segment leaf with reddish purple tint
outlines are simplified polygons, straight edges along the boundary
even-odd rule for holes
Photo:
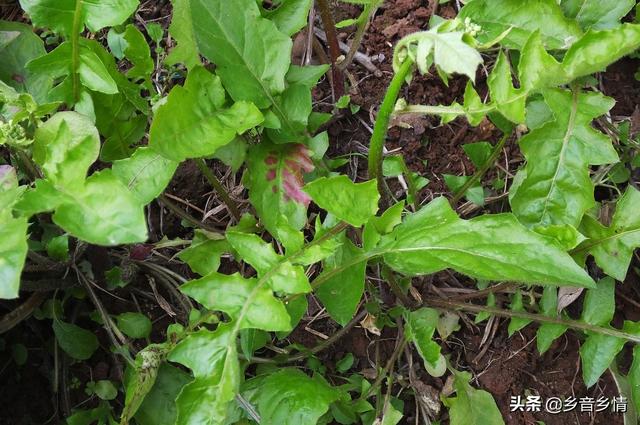
[[[248,171],[245,177],[245,183],[249,190],[250,201],[255,208],[260,219],[266,229],[289,249],[295,250],[301,246],[303,239],[299,231],[305,224],[307,220],[307,208],[311,199],[302,189],[304,182],[303,178],[304,174],[313,171],[314,166],[310,156],[312,152],[302,144],[295,144],[277,145],[265,141],[251,148],[248,154]]]

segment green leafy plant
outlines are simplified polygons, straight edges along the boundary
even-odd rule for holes
[[[462,310],[478,313],[478,322],[493,314],[510,317],[509,335],[537,321],[537,346],[541,354],[569,328],[585,336],[580,351],[584,383],[594,386],[627,342],[640,343],[638,322],[613,327],[616,280],[624,280],[640,238],[638,218],[640,192],[630,184],[618,199],[610,222],[600,220],[592,168],[612,165],[621,159],[611,139],[592,124],[611,110],[614,102],[590,85],[588,77],[640,47],[640,24],[620,23],[634,3],[575,1],[469,1],[454,20],[434,20],[431,29],[406,36],[394,47],[394,74],[376,118],[368,156],[368,181],[357,182],[327,166],[328,134],[320,129],[331,117],[313,110],[312,90],[330,67],[291,64],[292,37],[306,25],[311,0],[280,0],[268,7],[254,0],[173,0],[173,21],[168,31],[177,43],[164,62],[187,72],[185,80],[164,91],[155,85],[156,66],[144,33],[128,21],[139,2],[22,0],[20,4],[34,26],[50,30],[62,41],[47,54],[39,38],[22,24],[0,22],[0,53],[14,60],[0,66],[0,146],[11,161],[0,166],[0,299],[15,299],[24,287],[27,257],[53,268],[60,264],[80,287],[55,286],[66,295],[41,309],[38,320],[50,320],[57,347],[74,360],[89,360],[100,347],[97,337],[65,310],[70,297],[87,297],[96,310],[90,318],[105,328],[112,350],[126,361],[122,409],[108,403],[120,394],[111,380],[90,381],[85,391],[101,400],[98,407],[73,413],[66,422],[138,424],[233,424],[400,423],[404,414],[402,400],[391,395],[394,363],[408,345],[415,348],[427,373],[437,378],[450,372],[454,389],[442,399],[452,425],[504,423],[490,393],[471,386],[471,374],[456,370],[441,344],[455,327],[442,325],[441,311]],[[400,157],[386,160],[400,170],[384,172],[384,144],[391,117],[406,114],[438,115],[445,124],[460,116],[476,126],[489,117],[505,133],[495,145],[482,141],[464,146],[477,171],[469,176],[444,176],[453,198],[438,197],[423,205],[417,196],[423,182]],[[359,322],[374,333],[385,327],[397,327],[400,336],[389,361],[370,381],[359,375],[337,379],[324,375],[315,355],[333,342],[308,350],[292,344],[268,359],[255,353],[292,333],[307,310],[309,294],[314,294],[339,326],[338,338]],[[149,316],[133,311],[110,315],[95,293],[97,273],[83,255],[88,248],[132,245],[127,256],[118,251],[119,267],[102,272],[114,288],[128,285],[130,268],[144,272],[157,299],[156,278],[183,304],[186,319],[169,325],[158,339]],[[512,282],[541,292],[540,302],[525,306],[521,289],[514,292],[509,310],[496,307],[491,291],[486,305],[428,299],[417,305],[408,294],[412,279],[450,270],[481,282]],[[230,213],[226,229],[209,229],[162,195],[180,166],[194,162]],[[481,214],[466,220],[455,209],[462,196],[483,207],[486,195],[481,181],[509,139],[524,132],[517,142],[526,160],[508,187],[511,212]],[[416,71],[424,75],[434,71],[445,83],[457,75],[468,79],[462,102],[449,105],[413,105],[398,96]],[[195,228],[192,240],[163,240],[147,246],[150,204],[156,199]],[[235,171],[242,169],[249,207],[238,205],[206,163],[216,157]],[[198,277],[186,279],[170,268],[140,258],[136,251],[181,247],[171,261],[182,261]],[[374,290],[363,308],[368,270],[379,274],[399,300],[393,309],[377,305]],[[579,320],[558,309],[558,287],[578,288],[586,293]],[[627,377],[634,406],[640,410],[640,352],[636,344]],[[404,175],[410,180],[408,202],[392,202],[385,177]],[[356,46],[381,2],[348,1],[365,6],[361,16],[340,26],[358,25]],[[473,84],[487,54],[494,58],[487,80],[488,96],[483,100]],[[336,368],[344,375],[353,368],[354,356],[347,354]],[[160,55],[161,28],[146,28]],[[585,270],[591,256],[607,278]],[[20,83],[5,76],[18,70],[25,75]],[[103,29],[110,52],[96,38]],[[308,360],[306,371],[297,363]]]

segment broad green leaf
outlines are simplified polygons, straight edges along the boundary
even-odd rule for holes
[[[545,49],[540,31],[534,31],[526,41],[522,50],[520,61],[518,67],[520,84],[523,89],[527,91],[531,91],[547,87],[552,87],[572,80],[572,78],[566,75],[565,70],[559,62],[550,54]],[[529,113],[526,118],[529,119]]]
[[[20,92],[30,93],[38,103],[44,103],[52,84],[51,80],[45,75],[38,75],[26,69],[26,64],[30,61],[46,54],[42,39],[35,34],[30,26],[17,22],[0,21],[0,31],[14,34],[15,37],[1,51],[3,61],[0,62],[0,80],[11,86]]]
[[[291,368],[285,368],[265,376],[261,376],[247,381],[242,387],[242,392],[246,399],[256,406],[261,419],[260,424],[265,425],[316,425],[318,421],[329,409],[329,405],[339,398],[340,392],[332,387],[320,376],[309,377],[299,370]]]
[[[403,416],[402,412],[398,411],[391,403],[387,403],[385,407],[382,420],[380,425],[396,425],[399,423]]]
[[[249,189],[249,198],[265,228],[289,250],[291,246],[295,252],[303,243],[302,235],[298,236],[299,231],[307,222],[307,208],[311,199],[302,189],[304,182],[303,175],[314,170],[314,166],[310,156],[311,152],[302,144],[275,145],[264,140],[250,148],[248,154],[248,169],[244,177],[245,186]]]
[[[195,424],[210,425],[222,425],[226,424],[228,405],[234,398],[239,390],[240,378],[240,367],[237,356],[236,337],[230,324],[219,325],[214,332],[203,330],[188,336],[178,344],[169,356],[169,360],[179,363],[191,369],[195,378],[192,382],[183,387],[176,401],[177,411],[177,419],[174,425],[191,425]]]
[[[202,276],[204,276],[217,271],[220,265],[220,258],[223,253],[230,251],[229,243],[220,235],[213,234],[197,229],[195,232],[194,237],[190,246],[179,253],[178,257],[183,261],[189,265],[192,270]]]
[[[611,278],[607,277],[598,282],[596,288],[587,290],[584,298],[582,315],[581,319],[588,324],[600,326],[608,326],[612,319],[615,311],[615,281]]]
[[[227,231],[226,237],[231,246],[240,254],[238,259],[246,262],[252,266],[258,273],[259,278],[269,274],[268,285],[273,291],[291,294],[306,293],[311,291],[311,287],[302,267],[293,265],[275,252],[272,245],[265,242],[257,235],[239,232]]]
[[[485,215],[469,220],[461,220],[451,208],[447,200],[441,197],[433,201],[416,213],[410,216],[390,234],[384,237],[378,249],[387,264],[397,271],[410,275],[429,274],[450,268],[475,278],[494,281],[511,280],[526,283],[565,286],[593,287],[594,283],[587,273],[574,262],[571,257],[548,239],[525,228],[510,214]]]
[[[525,112],[526,94],[523,89],[518,89],[514,88],[512,80],[510,64],[505,53],[501,51],[487,82],[490,90],[492,102],[496,104],[498,111],[511,121],[515,123],[524,123],[525,119]]]
[[[348,267],[324,281],[315,291],[316,294],[333,320],[344,326],[353,318],[362,297],[364,291],[366,262],[359,262]],[[337,268],[350,263],[354,259],[362,255],[364,250],[354,245],[344,232],[339,238],[341,245],[335,250],[335,254],[324,261],[323,274],[331,274]],[[325,279],[321,274],[320,278]]]
[[[606,227],[589,215],[585,215],[580,229],[589,239],[581,244],[573,253],[582,257],[588,254],[593,255],[598,265],[609,275],[620,281],[624,281],[633,255],[634,249],[640,245],[640,218],[638,214],[640,206],[640,192],[630,185],[624,195],[618,200],[613,218],[610,226]]]
[[[144,400],[135,414],[136,423],[140,425],[175,425],[177,414],[177,407],[175,401],[178,395],[184,386],[190,382],[190,376],[181,370],[168,364],[163,364],[158,371],[156,380],[150,391],[144,398]]]
[[[580,348],[580,354],[582,365],[582,374],[585,385],[588,388],[594,385],[600,378],[607,369],[616,356],[622,349],[625,343],[624,339],[598,333],[593,333],[588,336],[585,342],[583,342]]]
[[[467,372],[459,372],[454,372],[455,377],[454,384],[454,388],[456,393],[456,397],[444,399],[445,405],[449,407],[450,421],[451,425],[505,425],[500,412],[491,394],[483,390],[478,390],[472,387],[469,383],[471,379],[471,374]]]
[[[562,64],[566,74],[573,79],[604,70],[608,65],[629,54],[636,50],[640,45],[640,25],[626,23],[615,29],[598,31],[590,30],[578,41],[571,47],[565,56]]]
[[[116,322],[119,329],[126,335],[131,338],[146,338],[150,335],[152,324],[150,319],[142,313],[128,312],[116,316]]]
[[[44,75],[54,80],[62,77],[66,77],[61,83],[49,92],[49,101],[59,101],[72,102],[77,100],[73,98],[73,75],[77,74],[80,83],[88,89],[98,92],[109,94],[118,93],[118,87],[101,58],[93,51],[88,40],[81,39],[79,45],[79,57],[76,63],[72,58],[73,47],[71,42],[64,42],[47,54],[29,62],[26,67],[28,71]]]
[[[201,63],[196,42],[191,13],[191,7],[190,0],[170,0],[173,6],[172,19],[169,29],[171,36],[177,41],[177,45],[170,52],[165,61],[168,65],[174,65],[178,63],[184,63],[189,70]]]
[[[122,244],[144,242],[147,238],[146,219],[143,206],[127,188],[112,174],[111,170],[103,170],[88,178],[84,186],[72,190],[65,193],[67,199],[57,208],[52,220],[70,234],[93,244],[109,246]]]
[[[515,192],[510,194],[510,200],[513,211],[521,222],[529,226],[560,224],[567,224],[577,227],[586,211],[594,205],[593,193],[594,187],[589,174],[589,166],[618,162],[618,156],[608,137],[592,128],[591,123],[594,119],[608,112],[613,105],[613,100],[595,92],[573,92],[557,89],[543,91],[544,99],[555,115],[555,120],[529,133],[520,140],[520,147],[527,160],[527,164],[519,173],[521,180]]]
[[[61,112],[56,114],[36,130],[33,154],[34,161],[40,166],[48,180],[52,182],[57,188],[76,189],[83,185],[88,169],[98,157],[100,146],[99,134],[92,122],[86,117],[74,112]]]
[[[54,319],[53,324],[53,330],[59,345],[68,355],[77,360],[86,360],[90,358],[99,346],[98,341],[94,333],[73,324]]]
[[[393,67],[397,73],[403,61],[403,57],[409,56],[417,64],[419,71],[423,74],[427,74],[432,64],[436,65],[437,69],[447,75],[456,74],[466,75],[470,80],[475,81],[476,69],[483,61],[481,55],[476,49],[465,42],[464,38],[465,32],[437,32],[437,27],[431,30],[416,33],[402,39],[397,46],[394,53]]]
[[[266,11],[265,16],[275,23],[279,30],[286,35],[291,36],[298,32],[308,24],[308,16],[313,0],[282,0],[276,8],[271,10]]]
[[[424,307],[418,310],[405,313],[405,330],[408,340],[412,342],[425,363],[427,363],[432,369],[437,367],[437,364],[441,356],[441,347],[432,339],[439,322],[439,311],[429,308]]]
[[[356,227],[361,226],[374,216],[378,210],[378,203],[380,196],[377,190],[376,181],[372,180],[362,183],[353,183],[346,175],[339,175],[331,178],[322,177],[304,186],[304,190],[316,204],[336,217]]]
[[[268,331],[286,331],[290,329],[290,318],[283,303],[274,296],[272,290],[264,285],[258,286],[258,279],[247,279],[236,273],[232,275],[227,275],[216,273],[212,273],[202,278],[188,282],[180,287],[183,293],[193,298],[209,309],[222,311],[228,314],[232,319],[241,321],[240,325],[242,329],[249,328],[261,329]]]
[[[148,204],[162,193],[171,180],[178,166],[178,162],[167,159],[147,147],[139,147],[130,158],[115,161],[112,167],[113,173],[136,197],[142,205]]]
[[[545,45],[548,49],[566,49],[583,34],[577,22],[565,17],[556,0],[474,0],[467,3],[460,11],[458,17],[464,20],[468,18],[474,23],[480,25],[481,31],[478,37],[479,41],[486,42],[496,39],[506,30],[511,29],[501,41],[503,47],[521,49],[532,32],[539,30],[542,34]]]
[[[289,67],[292,42],[288,36],[280,32],[272,21],[261,17],[259,8],[254,0],[191,0],[191,14],[195,35],[200,52],[208,59],[216,64],[216,70],[227,90],[235,101],[248,101],[263,109],[275,103],[274,96],[283,92],[285,88],[285,75]],[[287,117],[279,116],[281,120]]]
[[[474,165],[474,166],[478,168],[483,166],[487,162],[491,155],[493,149],[492,145],[488,142],[476,142],[474,143],[468,143],[463,145],[462,147],[465,153],[469,158]]]
[[[26,218],[22,218],[16,219],[10,218],[6,220],[0,220],[0,299],[12,299],[18,297],[20,284],[20,277],[25,262],[28,249],[27,240],[28,223]]]
[[[627,15],[636,4],[636,0],[563,0],[561,4],[566,16],[577,20],[581,27],[585,30],[592,28],[595,29],[606,29],[613,28],[620,25],[620,19]]]
[[[537,331],[536,340],[537,348],[540,354],[544,354],[555,340],[566,332],[567,326],[549,323],[542,323]],[[541,313],[548,317],[557,318],[557,309],[558,289],[553,287],[545,287],[540,302]]]
[[[78,20],[80,24],[78,30],[82,31],[85,25],[93,33],[105,27],[115,26],[124,22],[136,9],[139,4],[138,0],[20,0],[21,7],[29,16],[35,26],[48,28],[67,37],[73,36],[74,20]]]
[[[224,90],[219,78],[201,67],[190,70],[184,87],[178,86],[173,88],[166,102],[156,112],[150,131],[150,147],[167,158],[176,161],[213,155],[217,149],[234,140],[237,134],[241,134],[261,123],[264,117],[253,104],[241,101],[227,107]]]
[[[124,382],[125,386],[125,406],[121,415],[121,425],[128,425],[131,418],[137,413],[147,396],[154,386],[161,366],[166,358],[168,348],[163,345],[151,344],[136,354],[134,366],[126,369]]]

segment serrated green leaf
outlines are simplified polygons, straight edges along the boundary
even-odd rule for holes
[[[545,101],[554,113],[555,120],[531,132],[520,140],[520,146],[528,161],[525,167],[519,172],[521,180],[516,191],[510,194],[510,200],[513,211],[521,222],[529,226],[559,224],[567,224],[577,227],[584,213],[594,205],[593,192],[594,187],[589,174],[589,166],[618,162],[618,156],[608,137],[592,128],[591,123],[595,118],[606,113],[613,105],[613,100],[598,93],[574,92],[554,89],[543,91]]]
[[[131,157],[123,160],[115,161],[112,167],[113,173],[136,197],[142,205],[148,204],[162,193],[171,180],[178,166],[178,162],[167,159],[147,147],[140,147],[135,151]]]
[[[169,30],[170,35],[177,41],[177,45],[170,52],[166,59],[166,63],[170,65],[174,65],[178,63],[183,63],[190,69],[202,63],[201,62],[198,52],[191,14],[191,7],[190,0],[171,0],[173,8],[172,18]]]
[[[261,419],[260,423],[264,425],[315,425],[323,414],[327,412],[330,404],[337,400],[340,395],[339,391],[333,388],[320,376],[309,377],[299,370],[291,368],[285,368],[274,373],[249,380],[242,386],[242,393],[244,397],[256,406]]]
[[[483,390],[478,390],[472,387],[469,383],[471,379],[471,374],[467,372],[461,372],[455,371],[454,388],[457,396],[453,398],[446,398],[444,401],[449,408],[450,420],[451,425],[505,425],[500,412],[491,394]]]
[[[539,30],[548,49],[566,49],[583,34],[576,22],[565,17],[556,0],[530,0],[525,2],[518,0],[474,0],[467,3],[460,11],[458,17],[464,20],[468,18],[474,23],[481,26],[481,32],[478,37],[480,42],[488,42],[497,38],[505,31],[511,28],[509,32],[501,41],[503,47],[520,49],[532,33]]]
[[[55,32],[70,37],[73,31],[74,20],[78,19],[81,24],[80,31],[86,25],[91,32],[96,32],[105,27],[115,26],[124,22],[136,10],[139,0],[20,0],[21,7],[29,16],[35,26],[50,28]]]
[[[99,346],[98,341],[94,333],[73,324],[54,319],[53,324],[53,330],[59,345],[68,355],[77,360],[86,360],[90,358]]]
[[[282,0],[275,9],[269,10],[265,13],[265,16],[275,23],[279,30],[286,35],[291,36],[295,34],[308,24],[308,16],[313,0]]]
[[[183,365],[192,370],[195,379],[183,387],[176,400],[177,412],[176,425],[191,425],[195,424],[210,425],[222,425],[226,424],[228,405],[234,398],[239,390],[240,378],[240,367],[238,362],[235,335],[230,324],[219,325],[214,332],[202,330],[188,336],[176,346],[169,356],[169,360]]]
[[[325,281],[314,291],[333,320],[344,326],[351,320],[356,311],[364,291],[366,262],[361,262],[348,267]],[[323,267],[323,273],[328,274],[337,268],[349,263],[355,258],[362,255],[363,251],[352,243],[343,232],[338,239],[342,243],[336,250],[334,255],[325,260]]]
[[[606,29],[613,28],[620,25],[620,19],[627,15],[636,4],[636,0],[564,0],[560,3],[566,16],[575,19],[584,30],[592,29]]]
[[[548,239],[525,228],[510,214],[486,215],[469,220],[461,220],[451,208],[447,200],[441,197],[433,201],[416,213],[410,216],[390,234],[384,237],[378,249],[387,264],[396,270],[409,275],[428,274],[449,268],[476,278],[495,281],[512,280],[526,283],[565,286],[593,287],[594,283],[587,273],[574,262],[571,257]]]
[[[362,183],[353,183],[346,175],[338,175],[338,176],[326,178],[326,177],[319,178],[308,184],[303,189],[317,205],[329,212],[338,218],[356,227],[362,226],[366,222],[375,215],[378,209],[378,203],[380,196],[377,190],[376,181],[372,180]]]
[[[588,254],[593,255],[598,265],[609,275],[620,281],[624,281],[631,261],[634,249],[640,245],[640,219],[637,213],[640,207],[640,192],[630,185],[624,195],[618,200],[613,218],[610,227],[605,227],[594,218],[585,214],[580,230],[589,238],[574,250],[574,254],[583,257]]]
[[[269,273],[268,285],[273,291],[291,294],[306,293],[311,291],[311,287],[302,267],[293,265],[275,252],[272,245],[265,242],[257,235],[239,232],[227,231],[226,237],[231,246],[238,252],[239,258],[254,267],[258,273],[259,278]]]
[[[100,146],[99,134],[92,122],[86,117],[74,112],[61,112],[56,114],[36,130],[33,154],[33,159],[42,169],[47,179],[59,188],[74,189],[82,186],[89,168],[98,157]]]
[[[86,180],[85,185],[65,193],[66,199],[57,208],[53,218],[54,222],[72,235],[93,244],[109,246],[130,243],[145,242],[147,237],[146,219],[143,206],[125,186],[108,169],[94,174]]]
[[[263,116],[255,106],[246,102],[237,102],[229,107],[225,106],[225,93],[219,78],[202,67],[196,67],[190,71],[184,87],[178,86],[173,88],[166,103],[157,110],[150,131],[150,147],[167,158],[176,161],[213,155],[218,148],[234,140],[236,136],[263,122]]]
[[[226,88],[235,101],[250,101],[260,108],[266,108],[274,103],[274,96],[285,91],[285,75],[289,67],[292,43],[289,37],[279,31],[274,23],[260,16],[260,12],[255,0],[238,0],[231,2],[223,0],[191,0],[191,8],[194,31],[200,52],[217,66],[216,70]]]
[[[38,75],[26,69],[26,64],[32,60],[46,54],[42,39],[35,34],[30,26],[17,22],[0,21],[0,31],[14,34],[15,36],[2,51],[2,56],[3,60],[0,63],[0,80],[11,86],[20,92],[25,92],[31,94],[37,102],[44,103],[51,88],[51,80],[45,75]]]
[[[290,329],[290,318],[283,303],[274,296],[272,290],[264,286],[257,286],[257,279],[245,279],[237,273],[230,275],[212,273],[202,278],[191,281],[181,286],[180,290],[187,295],[195,299],[209,309],[222,311],[228,314],[233,319],[241,318],[241,329],[252,328],[269,331],[286,331]]]

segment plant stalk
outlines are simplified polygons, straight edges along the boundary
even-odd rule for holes
[[[332,64],[332,73],[334,85],[334,97],[336,101],[344,95],[344,77],[342,72],[338,65],[338,59],[341,54],[334,21],[333,18],[330,7],[327,0],[316,0],[316,3],[319,10],[322,22],[327,38],[327,42]]]
[[[412,69],[414,63],[408,58],[394,76],[388,88],[376,119],[372,136],[370,141],[368,163],[368,170],[369,178],[376,178],[378,183],[378,189],[381,195],[384,193],[384,180],[382,172],[383,149],[390,120],[401,89],[405,81],[407,76]]]
[[[226,205],[229,211],[235,219],[239,222],[241,215],[237,205],[227,192],[224,187],[221,183],[216,177],[211,170],[207,165],[204,159],[199,158],[194,161],[207,180],[211,185]]]
[[[454,301],[437,299],[425,300],[425,304],[431,307],[453,310],[462,310],[474,313],[485,312],[497,316],[511,318],[519,318],[533,321],[541,323],[547,323],[567,326],[569,328],[606,335],[623,339],[640,345],[640,336],[631,334],[617,329],[591,325],[584,322],[573,320],[562,319],[531,313],[518,311],[506,310],[494,307],[483,306]]]
[[[463,197],[467,190],[480,180],[496,161],[510,134],[504,134],[492,151],[490,157],[485,162],[455,193],[450,202],[454,208],[459,200]]]

